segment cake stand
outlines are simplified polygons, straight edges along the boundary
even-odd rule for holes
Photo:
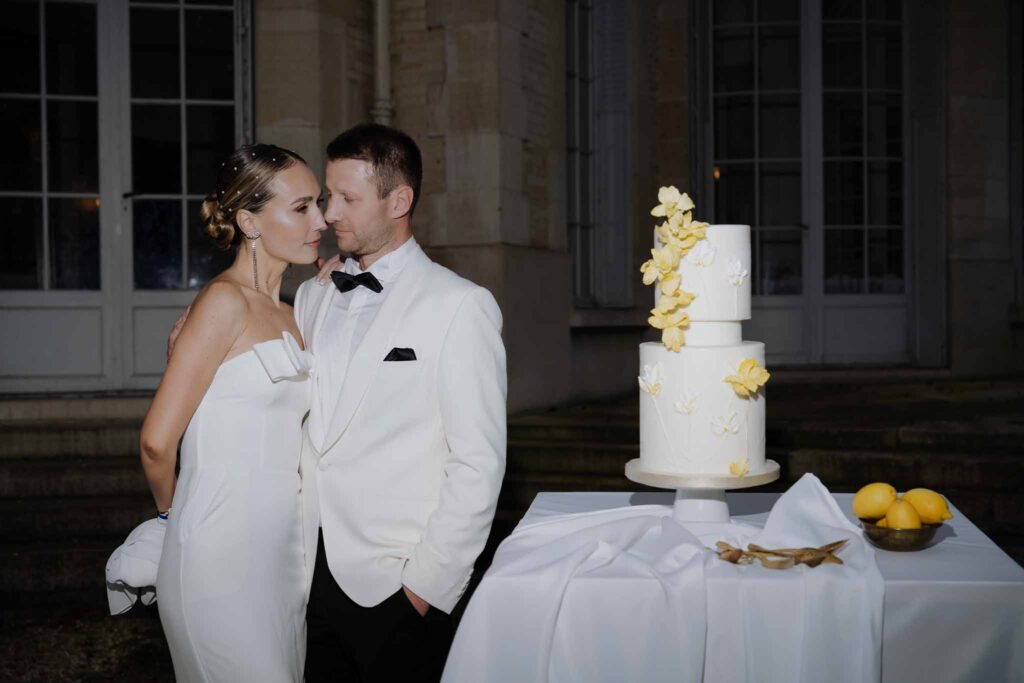
[[[765,469],[761,472],[740,477],[728,475],[683,475],[658,472],[643,469],[639,458],[628,461],[625,467],[625,476],[634,482],[658,488],[676,489],[673,517],[679,522],[727,522],[731,519],[725,491],[755,487],[770,483],[778,479],[780,475],[780,467],[775,461],[766,460]]]

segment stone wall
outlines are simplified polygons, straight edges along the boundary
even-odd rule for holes
[[[1015,302],[1015,259],[1011,249],[1011,229],[1021,229],[1010,225],[1009,163],[1009,24],[1008,3],[1003,1],[973,2],[969,0],[949,0],[947,18],[947,206],[949,251],[948,264],[951,367],[956,375],[996,374],[1024,370],[1024,333],[1012,325],[1012,312]]]
[[[323,177],[324,151],[328,142],[341,131],[368,118],[373,85],[372,26],[372,4],[363,0],[254,0],[255,139],[294,149],[307,160],[321,181]],[[314,272],[312,268],[292,266],[286,274],[281,294],[289,300],[300,283]],[[332,239],[324,239],[322,252],[325,256],[335,252]]]

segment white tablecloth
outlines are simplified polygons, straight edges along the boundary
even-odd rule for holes
[[[913,553],[876,552],[877,565],[885,581],[884,613],[882,628],[882,677],[884,681],[1024,681],[1024,571],[954,507],[954,517],[940,532],[933,547]],[[513,630],[525,625],[498,623],[472,604],[466,610],[449,657],[446,680],[458,680],[450,672],[467,670],[486,671],[488,681],[512,680],[500,663],[503,643],[515,641]],[[541,493],[520,524],[525,525],[562,515],[652,504],[672,505],[672,493]],[[729,493],[728,498],[734,520],[761,527],[779,494],[755,493]],[[629,642],[600,643],[586,649],[607,661],[588,662],[586,680],[612,680],[592,672],[622,672],[629,653]],[[500,584],[489,577],[503,566],[500,551],[479,589],[508,591],[527,603],[531,598],[531,586],[537,586],[528,571],[500,578]],[[612,575],[589,578],[576,590],[631,594],[623,578]],[[601,615],[596,613],[561,631],[573,633],[575,638],[601,639]],[[729,601],[719,594],[726,583],[712,568],[705,571],[708,611]],[[707,639],[705,646],[705,665],[728,661],[729,641]],[[652,624],[635,623],[635,632],[644,638],[658,638],[664,629]],[[851,494],[834,494],[841,509],[849,515]],[[770,629],[786,629],[785,615],[778,615]],[[767,624],[765,634],[749,633],[746,637],[771,639]],[[705,680],[721,679],[705,668]],[[665,643],[664,652],[672,652],[672,643]],[[553,671],[562,665],[552,661]],[[844,679],[839,671],[833,680]]]

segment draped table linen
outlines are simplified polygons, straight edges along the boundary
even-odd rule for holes
[[[780,493],[728,493],[733,520],[728,524],[676,524],[671,518],[672,493],[540,493],[521,522],[501,547],[464,613],[445,671],[444,681],[656,681],[797,681],[1024,680],[1024,571],[959,512],[940,531],[933,546],[921,552],[897,553],[869,547],[850,513],[852,494],[829,494],[812,475],[787,491],[790,503],[779,508]],[[752,542],[767,547],[817,546],[844,537],[852,541],[839,555],[846,564],[779,570],[722,563],[707,549],[720,539],[742,547]]]

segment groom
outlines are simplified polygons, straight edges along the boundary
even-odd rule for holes
[[[420,192],[422,169],[420,149],[406,133],[378,124],[361,124],[337,136],[327,148],[325,217],[336,233],[338,249],[350,256],[328,281],[312,279],[302,284],[295,298],[295,316],[307,345],[316,357],[310,415],[305,425],[301,463],[308,587],[306,681],[439,680],[453,635],[450,613],[463,594],[492,522],[505,464],[506,436],[506,372],[500,312],[491,293],[429,260],[413,237],[410,223]]]

